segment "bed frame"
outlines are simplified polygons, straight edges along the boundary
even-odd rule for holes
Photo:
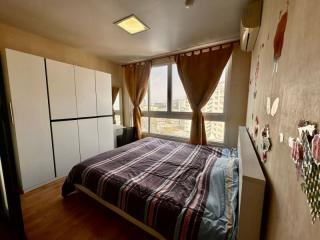
[[[260,239],[260,229],[264,197],[265,185],[265,178],[260,165],[260,161],[259,161],[247,130],[244,126],[239,128],[238,147],[239,155],[240,159],[239,172],[240,179],[239,184],[239,203],[238,226],[238,234],[237,239],[242,240],[255,240]],[[165,240],[165,238],[159,233],[142,222],[137,220],[122,210],[97,196],[95,193],[80,185],[76,184],[77,189],[93,198],[108,208],[155,237],[160,240]]]

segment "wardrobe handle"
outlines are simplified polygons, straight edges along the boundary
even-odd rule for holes
[[[14,125],[14,117],[13,112],[12,103],[10,100],[9,104],[10,112],[10,116],[12,125]]]

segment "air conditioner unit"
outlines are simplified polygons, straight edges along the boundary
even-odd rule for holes
[[[261,22],[262,6],[262,0],[258,0],[260,1],[255,1],[249,4],[246,8],[241,19],[241,23],[240,40],[241,49],[244,51],[252,51],[253,49],[258,36],[259,31]]]

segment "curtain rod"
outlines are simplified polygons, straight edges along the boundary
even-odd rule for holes
[[[182,54],[195,51],[200,51],[209,48],[215,47],[219,47],[230,44],[234,45],[235,44],[240,43],[240,40],[238,39],[232,39],[234,40],[229,40],[217,42],[216,43],[206,44],[194,47],[189,48],[184,50],[177,51],[161,55],[155,56],[156,57],[147,58],[143,60],[134,61],[124,64],[120,65],[122,66],[131,65],[129,64],[134,64],[147,61],[152,61],[161,59],[166,58],[170,58],[180,54]]]

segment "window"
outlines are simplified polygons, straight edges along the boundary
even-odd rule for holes
[[[207,104],[203,107],[202,112],[205,113],[222,113],[224,112],[224,108],[225,90],[225,86],[226,72],[226,68],[225,68],[221,76],[218,84],[214,92],[210,98]]]
[[[167,111],[167,80],[168,70],[167,66],[161,66],[159,67],[154,67],[151,69],[149,81],[149,88],[150,96],[149,94],[150,106],[150,111]]]
[[[153,67],[150,74],[149,87],[140,107],[142,111],[142,130],[146,133],[156,135],[162,135],[186,139],[190,138],[192,111],[187,96],[179,76],[176,64],[171,64]],[[218,84],[208,103],[203,107],[202,111],[204,114],[207,138],[208,142],[220,143],[224,143],[225,139],[225,111],[224,107],[225,103],[226,73],[228,67],[228,63],[222,74]]]
[[[142,125],[142,131],[144,132],[148,132],[149,130],[148,131],[149,127],[149,121],[148,117],[142,117],[141,123]]]
[[[172,111],[177,112],[192,112],[188,99],[178,73],[177,66],[176,64],[172,64]]]
[[[145,95],[143,100],[140,105],[140,108],[142,112],[148,111],[148,90],[147,93]]]
[[[117,125],[121,125],[121,110],[120,108],[121,104],[120,102],[121,88],[118,93],[115,101],[113,105],[113,108],[115,113],[115,117],[116,123]]]
[[[179,76],[176,64],[172,64],[172,111],[183,112],[193,112],[188,101],[187,96],[184,89],[181,81]],[[210,99],[206,105],[202,110],[203,113],[223,113],[224,109],[224,102],[225,86],[226,68],[222,74],[219,82],[215,90]]]
[[[160,118],[155,118],[151,117],[150,120],[150,133],[152,133],[162,135],[166,135],[175,137],[185,138],[189,138],[190,134],[191,122],[191,120],[180,119]]]
[[[212,121],[205,121],[206,135],[208,143],[209,142],[218,142],[222,143],[224,142],[225,124],[224,122]]]

